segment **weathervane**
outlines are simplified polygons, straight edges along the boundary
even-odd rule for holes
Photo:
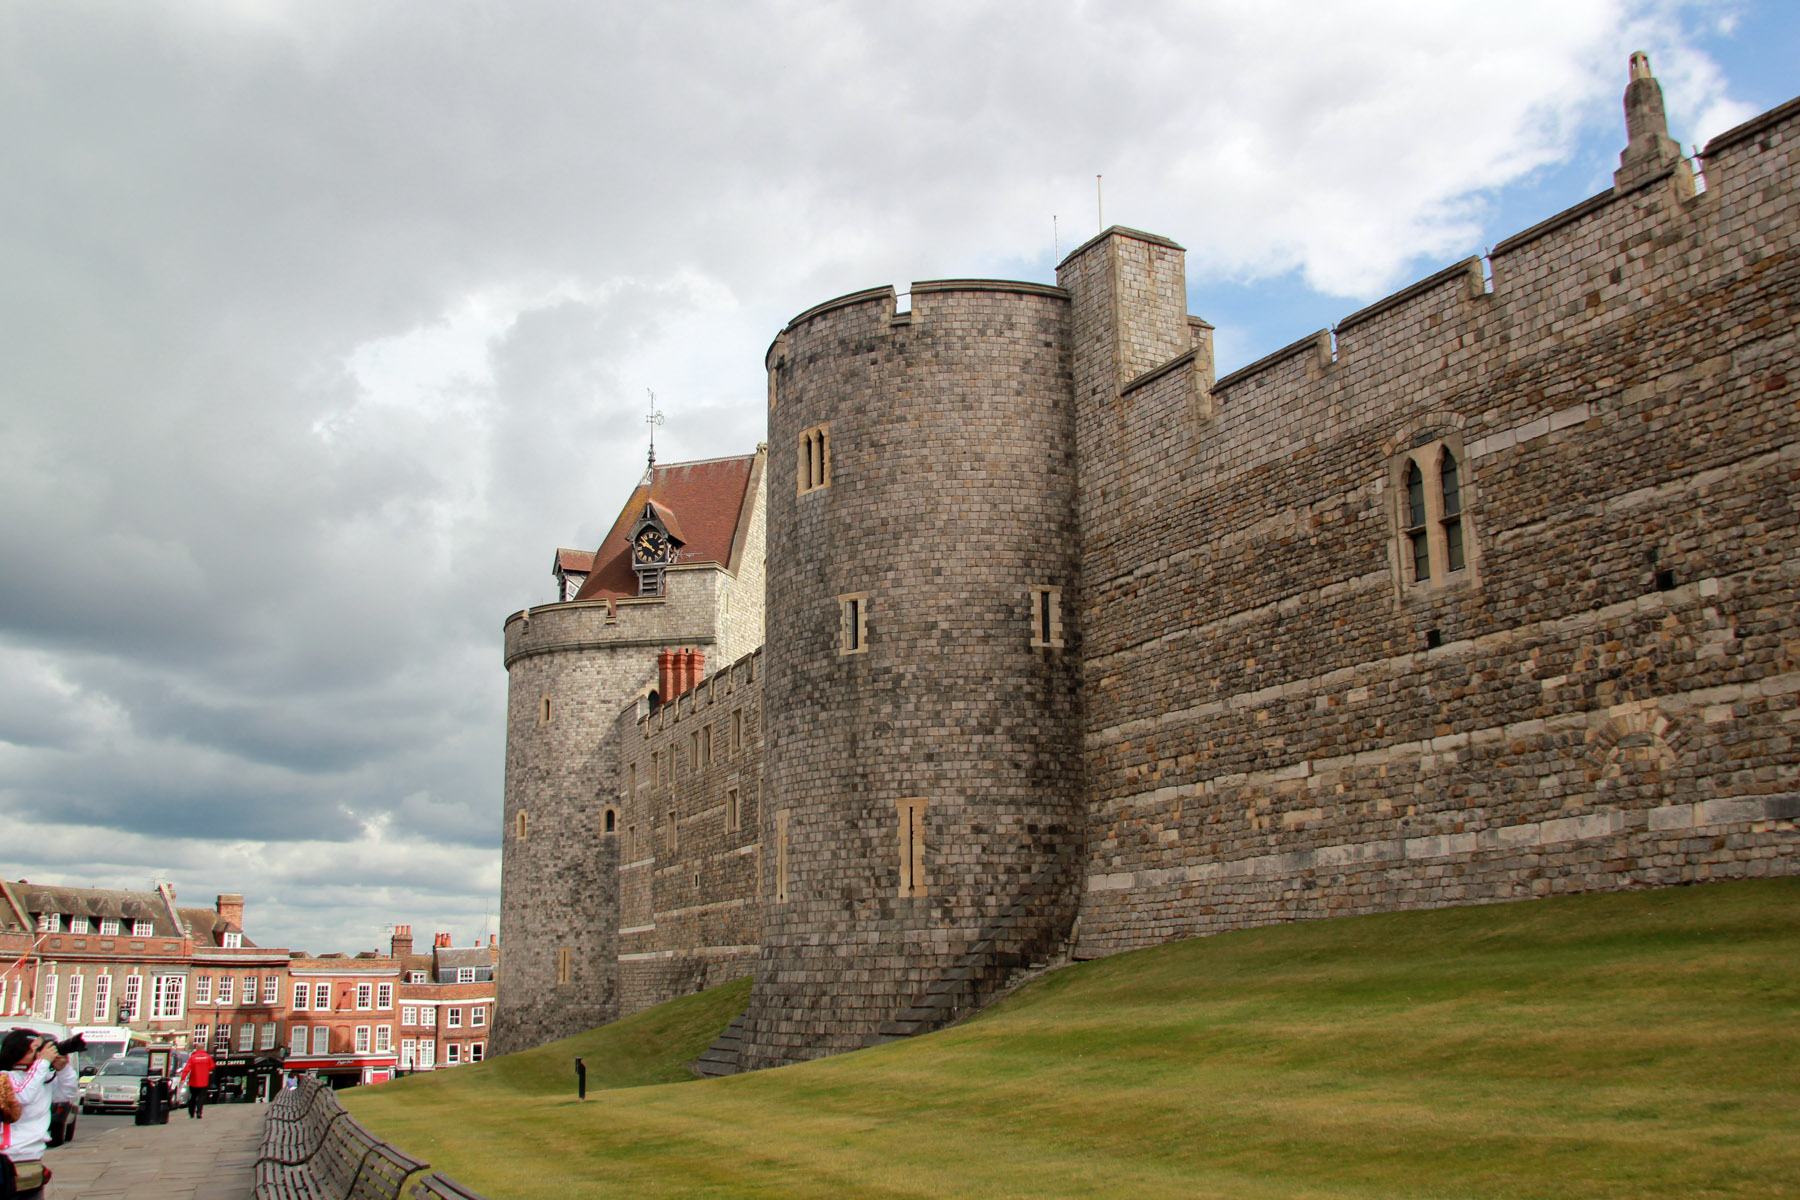
[[[648,465],[653,469],[655,462],[654,439],[655,428],[663,424],[664,416],[658,409],[655,395],[653,390],[646,388],[647,393],[650,399],[650,409],[646,416],[646,423],[650,426],[648,460]]]

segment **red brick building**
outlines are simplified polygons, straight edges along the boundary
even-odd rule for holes
[[[405,974],[401,989],[401,1069],[427,1070],[481,1061],[486,1057],[494,1009],[498,949],[492,938],[486,946],[454,947],[448,933],[437,933],[430,954],[413,954],[410,926],[396,927],[393,953],[404,963]]]
[[[220,894],[213,908],[179,907],[173,888],[165,883],[144,892],[42,885],[0,881],[0,950],[6,953],[0,976],[0,1011],[75,1025],[124,1026],[153,1037],[180,1041],[200,1032],[217,1047],[216,1030],[223,1028],[233,1051],[246,1038],[252,1051],[276,1036],[277,987],[286,970],[287,951],[259,947],[244,935],[242,895]]]
[[[314,1070],[341,1083],[382,1081],[401,1071],[430,1070],[484,1059],[493,1013],[497,945],[454,948],[448,933],[437,934],[430,952],[415,955],[410,925],[395,926],[388,956],[369,951],[352,957],[339,954],[290,957],[285,1012],[286,1067],[291,1070]]]
[[[293,955],[288,962],[288,984],[283,1018],[286,1023],[286,1067],[290,1070],[313,1070],[339,1084],[378,1082],[391,1078],[398,1064],[396,995],[401,969],[396,959],[371,951],[351,957],[341,954]]]

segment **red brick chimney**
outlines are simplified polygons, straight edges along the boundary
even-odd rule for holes
[[[216,910],[218,915],[230,929],[241,932],[243,930],[244,898],[242,894],[218,894],[216,901]]]
[[[397,958],[409,956],[413,953],[413,939],[410,925],[396,925],[391,936],[391,956]]]
[[[682,650],[682,673],[683,683],[681,689],[683,694],[696,688],[703,676],[705,660],[704,653],[692,648]]]
[[[676,670],[679,652],[672,650],[661,650],[658,656],[658,699],[660,703],[668,703],[673,701],[679,693]]]
[[[434,948],[452,948],[451,935],[447,932],[440,932],[435,935]]]

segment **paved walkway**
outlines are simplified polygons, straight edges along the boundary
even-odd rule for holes
[[[55,1200],[252,1200],[254,1165],[269,1106],[262,1104],[221,1104],[209,1106],[203,1119],[195,1120],[178,1111],[171,1114],[168,1125],[128,1126],[87,1135],[79,1130],[75,1142],[50,1150],[45,1159],[54,1176],[47,1195]]]

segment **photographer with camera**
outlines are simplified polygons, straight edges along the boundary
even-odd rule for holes
[[[53,1089],[60,1080],[66,1085],[76,1075],[69,1055],[53,1040],[26,1029],[14,1029],[0,1041],[0,1067],[4,1068],[21,1111],[18,1119],[0,1128],[0,1154],[7,1161],[0,1169],[6,1175],[0,1194],[25,1199],[40,1196],[51,1175],[41,1160],[49,1138]]]

